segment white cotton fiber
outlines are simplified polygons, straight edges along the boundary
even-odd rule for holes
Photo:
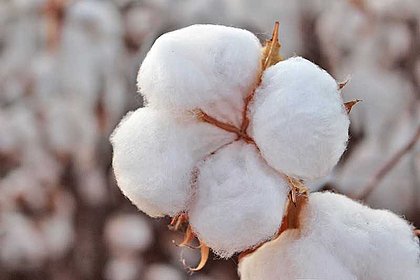
[[[153,217],[167,215],[174,215],[186,209],[186,205],[191,195],[191,174],[196,163],[206,155],[224,144],[233,140],[236,136],[206,123],[199,122],[191,116],[181,116],[148,108],[141,108],[134,112],[129,113],[121,122],[112,135],[111,140],[114,149],[113,164],[115,174],[118,184],[122,191],[140,210]]]
[[[308,205],[301,214],[301,234],[293,238],[291,234],[281,235],[279,239],[262,247],[254,254],[244,259],[240,268],[242,274],[252,273],[251,269],[255,269],[255,273],[282,273],[277,267],[285,267],[287,274],[288,259],[281,257],[291,251],[295,255],[300,253],[300,258],[293,261],[303,264],[299,267],[293,269],[304,271],[320,260],[309,258],[302,252],[311,252],[314,247],[329,254],[330,261],[344,265],[343,275],[332,279],[341,279],[349,276],[348,271],[358,279],[420,279],[420,252],[418,238],[414,236],[412,227],[404,220],[387,210],[374,210],[358,203],[344,196],[331,193],[315,193],[310,196]],[[263,261],[267,262],[264,272],[256,268]],[[334,265],[324,265],[323,269],[335,269]],[[254,279],[266,279],[258,274],[253,274]],[[311,277],[309,274],[304,277]]]
[[[201,241],[212,248],[214,252],[222,257],[229,257],[233,254],[253,247],[275,235],[280,226],[288,193],[288,186],[281,176],[267,166],[253,145],[238,141],[233,143],[222,149],[201,164],[197,182],[197,190],[188,212],[191,226]]]
[[[349,120],[336,82],[328,73],[309,61],[300,57],[293,57],[277,64],[267,69],[263,77],[261,86],[257,89],[251,109],[251,133],[263,156],[272,167],[291,176],[306,179],[313,179],[327,175],[335,165],[345,150],[348,137]]]
[[[242,280],[269,279],[299,279],[346,280],[357,280],[356,276],[351,273],[341,262],[332,255],[320,244],[312,242],[306,239],[299,239],[298,230],[288,230],[275,240],[265,244],[258,250],[242,259],[239,264],[239,272]]]
[[[243,99],[255,85],[260,67],[261,46],[257,38],[248,31],[230,27],[214,25],[194,25],[167,33],[158,38],[142,63],[138,77],[138,84],[140,92],[146,99],[148,104],[155,108],[185,109],[189,110],[199,108],[206,110],[207,106],[212,106],[216,103],[229,104],[232,114],[236,113],[240,116],[242,109]]]

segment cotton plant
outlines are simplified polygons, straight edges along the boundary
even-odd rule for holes
[[[294,217],[303,204],[307,199],[307,190],[302,182],[327,175],[335,165],[346,148],[349,122],[348,113],[355,101],[344,103],[341,94],[342,84],[335,81],[328,73],[304,58],[294,57],[285,60],[279,55],[278,24],[271,38],[263,48],[253,33],[244,30],[214,25],[194,25],[161,36],[155,43],[140,67],[138,84],[147,106],[127,114],[110,138],[114,148],[113,165],[118,185],[126,196],[141,210],[152,217],[171,216],[174,229],[187,222],[185,239],[180,245],[186,245],[194,237],[198,237],[203,258],[197,269],[203,266],[209,247],[219,256],[227,258],[237,253],[254,249],[261,244],[276,237],[288,228],[296,225],[296,221],[285,222],[284,216]]]

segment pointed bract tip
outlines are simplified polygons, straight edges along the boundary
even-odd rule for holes
[[[200,270],[204,267],[207,262],[209,255],[210,250],[208,246],[206,245],[201,241],[200,242],[200,247],[201,259],[199,264],[194,268],[192,268],[186,265],[185,260],[183,260],[183,265],[191,272],[195,272]]]
[[[341,82],[337,83],[338,89],[338,90],[342,90],[347,84],[349,82],[349,78],[347,78],[347,79]]]
[[[356,99],[355,100],[349,101],[344,103],[344,104],[347,114],[349,114],[353,107],[355,105],[361,101],[363,100]]]
[[[274,42],[278,42],[279,34],[279,21],[276,21],[274,25],[271,41]]]

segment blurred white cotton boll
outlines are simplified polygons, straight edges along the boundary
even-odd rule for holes
[[[148,266],[145,272],[144,276],[144,280],[180,280],[186,279],[184,275],[177,269],[176,268],[166,264],[160,263],[156,263]]]
[[[331,193],[315,193],[310,196],[308,206],[302,215],[303,237],[322,244],[336,257],[347,266],[349,270],[359,278],[397,279],[401,276],[405,279],[418,279],[420,275],[420,265],[419,260],[420,250],[418,238],[414,236],[413,229],[405,220],[386,210],[374,210],[360,204],[344,196]]]
[[[197,121],[193,116],[177,115],[164,111],[159,111],[148,108],[142,108],[128,114],[117,127],[111,137],[114,152],[113,157],[113,166],[118,184],[123,193],[141,210],[153,217],[167,215],[174,215],[185,210],[191,197],[192,185],[191,178],[193,170],[197,162],[205,156],[221,146],[234,140],[235,136],[211,125]]]
[[[3,212],[1,217],[0,228],[0,259],[2,263],[13,269],[26,268],[35,268],[41,266],[47,256],[47,252],[41,231],[28,219],[19,213]]]
[[[135,214],[119,214],[112,217],[107,223],[105,229],[105,236],[107,243],[116,254],[119,251],[129,252],[134,251],[144,251],[150,246],[153,241],[153,235],[151,227],[145,219],[141,215]]]
[[[100,92],[102,79],[107,79],[107,73],[110,68],[115,68],[121,47],[122,30],[121,25],[121,19],[117,9],[113,4],[106,1],[89,0],[89,1],[77,1],[69,10],[64,24],[59,59],[59,80],[61,83],[62,94],[67,98],[73,98],[81,101],[89,108],[93,108]]]
[[[237,22],[245,22],[249,25],[255,27],[265,35],[264,37],[269,38],[275,21],[280,21],[280,25],[279,36],[282,42],[287,42],[282,45],[282,54],[286,56],[290,56],[294,54],[300,54],[303,50],[301,20],[302,5],[300,5],[299,1],[275,0],[265,0],[263,6],[260,2],[251,0],[227,0],[230,13],[228,17],[234,16]],[[305,6],[310,4],[305,2]]]
[[[251,107],[251,134],[260,149],[263,156],[272,167],[288,175],[305,179],[314,179],[327,175],[335,165],[346,148],[348,136],[349,119],[343,105],[343,101],[336,82],[328,73],[309,61],[300,57],[293,57],[277,64],[267,69],[263,77],[261,85],[255,93],[254,101]]]
[[[279,228],[283,216],[288,190],[287,183],[273,170],[268,167],[254,146],[241,142],[235,142],[220,150],[210,158],[200,164],[197,181],[197,190],[188,212],[190,224],[200,240],[213,249],[215,253],[226,259],[236,253],[253,247],[275,235]]]
[[[388,18],[401,19],[414,18],[420,16],[420,2],[416,0],[380,0],[382,1],[374,0],[364,0],[366,6],[375,16],[379,17]]]
[[[267,279],[272,279],[279,275],[283,279],[313,279],[334,280],[338,279],[349,280],[354,280],[358,279],[350,271],[321,244],[314,243],[307,239],[299,239],[299,231],[291,229],[284,232],[280,237],[273,241],[266,243],[256,251],[242,259],[239,264],[239,273],[242,280]]]
[[[63,215],[55,214],[53,216],[46,219],[41,223],[41,226],[43,235],[49,256],[53,258],[57,259],[61,257],[70,249],[74,242],[75,234],[73,226],[72,219]]]
[[[141,279],[140,276],[143,269],[143,265],[142,260],[132,256],[120,256],[118,257],[112,258],[106,263],[105,270],[105,279],[110,280],[134,280]]]
[[[304,274],[304,277],[315,277],[317,268],[323,267],[323,273],[333,272],[338,274],[320,277],[324,279],[362,279],[420,279],[419,247],[418,238],[414,236],[413,229],[407,222],[394,214],[385,210],[373,210],[341,195],[330,193],[315,193],[310,195],[308,204],[300,214],[301,224],[300,232],[296,234],[286,231],[278,239],[263,246],[253,254],[244,258],[240,266],[241,275],[249,275],[250,279],[265,279],[262,275],[267,275],[268,271],[282,275],[282,271],[277,268],[284,267],[285,272]],[[257,265],[264,263],[264,270]],[[325,266],[332,267],[325,272]],[[305,271],[314,267],[315,271]],[[290,258],[295,266],[290,265]],[[327,265],[333,263],[336,265]]]
[[[193,25],[188,27],[164,34],[157,39],[141,65],[138,77],[138,85],[141,92],[151,107],[156,108],[187,110],[200,108],[207,112],[207,106],[213,106],[217,103],[228,103],[232,115],[229,120],[233,122],[242,113],[243,99],[255,85],[260,65],[261,46],[257,38],[248,31],[225,26],[211,25]]]
[[[413,99],[413,92],[409,82],[400,72],[381,69],[376,65],[371,62],[363,62],[367,56],[359,56],[356,62],[349,64],[347,70],[339,70],[344,75],[345,71],[351,71],[353,74],[350,82],[345,88],[343,93],[349,100],[354,99],[359,99],[363,100],[362,104],[354,108],[350,115],[352,122],[352,127],[365,134],[365,140],[375,142],[382,147],[386,147],[393,134],[400,115],[409,107]]]
[[[380,140],[372,139],[367,139],[356,147],[342,166],[341,165],[334,177],[334,184],[338,190],[346,194],[359,195],[375,174],[386,162],[412,138],[418,125],[418,116],[410,114],[406,112],[400,115],[394,126],[387,126],[392,132],[386,141],[378,142]],[[420,205],[420,187],[416,181],[416,172],[412,173],[415,159],[415,150],[404,155],[399,161],[377,185],[377,186],[365,200],[371,206],[377,208],[385,208],[402,215],[403,214],[412,219],[416,217],[416,210]]]

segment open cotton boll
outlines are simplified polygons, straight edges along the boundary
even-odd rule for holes
[[[327,175],[335,165],[345,150],[348,137],[349,120],[336,82],[328,73],[309,61],[300,57],[294,57],[276,64],[267,69],[263,77],[261,86],[257,89],[251,109],[251,133],[263,156],[272,167],[288,175],[305,179],[313,179]]]
[[[260,69],[261,45],[256,37],[248,31],[230,27],[214,25],[193,25],[188,27],[164,34],[157,39],[141,65],[138,77],[138,85],[141,93],[146,99],[149,105],[155,108],[195,109],[200,108],[206,111],[206,107],[218,103],[227,103],[240,115],[242,110],[244,98],[256,83],[256,78]]]
[[[287,183],[273,170],[267,166],[254,146],[243,142],[235,142],[220,150],[214,155],[200,164],[197,182],[197,191],[189,209],[189,221],[196,235],[217,254],[223,257],[227,258],[238,252],[251,248],[271,238],[278,231],[283,216],[288,190]]]
[[[342,195],[330,193],[315,193],[310,196],[308,206],[302,214],[303,237],[322,244],[348,267],[348,269],[360,279],[420,279],[420,264],[419,260],[420,252],[418,238],[414,236],[412,227],[404,220],[391,212],[384,210],[375,210],[362,205]]]
[[[125,252],[140,251],[144,251],[150,246],[153,241],[153,235],[151,227],[146,220],[142,216],[135,214],[118,214],[111,218],[107,223],[105,229],[105,237],[107,242],[113,251],[117,252],[121,251]]]
[[[173,266],[167,264],[161,263],[155,263],[148,266],[145,271],[143,279],[148,280],[159,280],[163,279],[172,280],[179,280],[186,279],[185,275]]]
[[[239,273],[242,280],[267,279],[272,279],[280,275],[282,279],[313,279],[334,280],[338,279],[353,280],[357,279],[340,261],[333,256],[320,244],[314,243],[306,239],[299,239],[299,234],[297,230],[287,230],[279,238],[265,244],[255,252],[242,259],[239,264]]]
[[[153,217],[168,215],[174,215],[184,210],[191,195],[191,175],[194,167],[199,160],[222,145],[233,140],[235,136],[211,125],[199,122],[191,116],[181,116],[148,108],[141,108],[133,112],[129,113],[121,122],[112,134],[111,139],[114,151],[113,158],[113,165],[116,178],[119,186],[122,191],[140,210]]]
[[[272,275],[283,275],[279,268],[284,267],[287,274],[290,269],[296,269],[303,272],[315,265],[321,265],[326,260],[335,264],[334,265],[326,264],[321,266],[324,270],[327,265],[329,270],[344,266],[342,275],[330,279],[353,279],[352,274],[358,279],[420,279],[420,268],[419,257],[420,251],[417,237],[413,234],[411,226],[404,220],[387,210],[374,210],[360,204],[342,195],[330,193],[315,193],[310,195],[308,204],[301,213],[301,232],[293,236],[293,232],[287,231],[276,240],[263,246],[253,254],[243,259],[240,267],[241,275],[247,275],[258,276],[258,274],[250,274],[254,268],[256,273],[266,273],[271,270]],[[297,258],[291,262],[302,265],[295,267],[290,267],[289,257]],[[267,261],[264,265],[266,272],[257,267],[262,261]],[[263,277],[249,278],[250,279],[267,279]],[[315,258],[316,254],[323,255]],[[304,276],[310,278],[310,274]],[[322,262],[319,258],[323,258]]]

